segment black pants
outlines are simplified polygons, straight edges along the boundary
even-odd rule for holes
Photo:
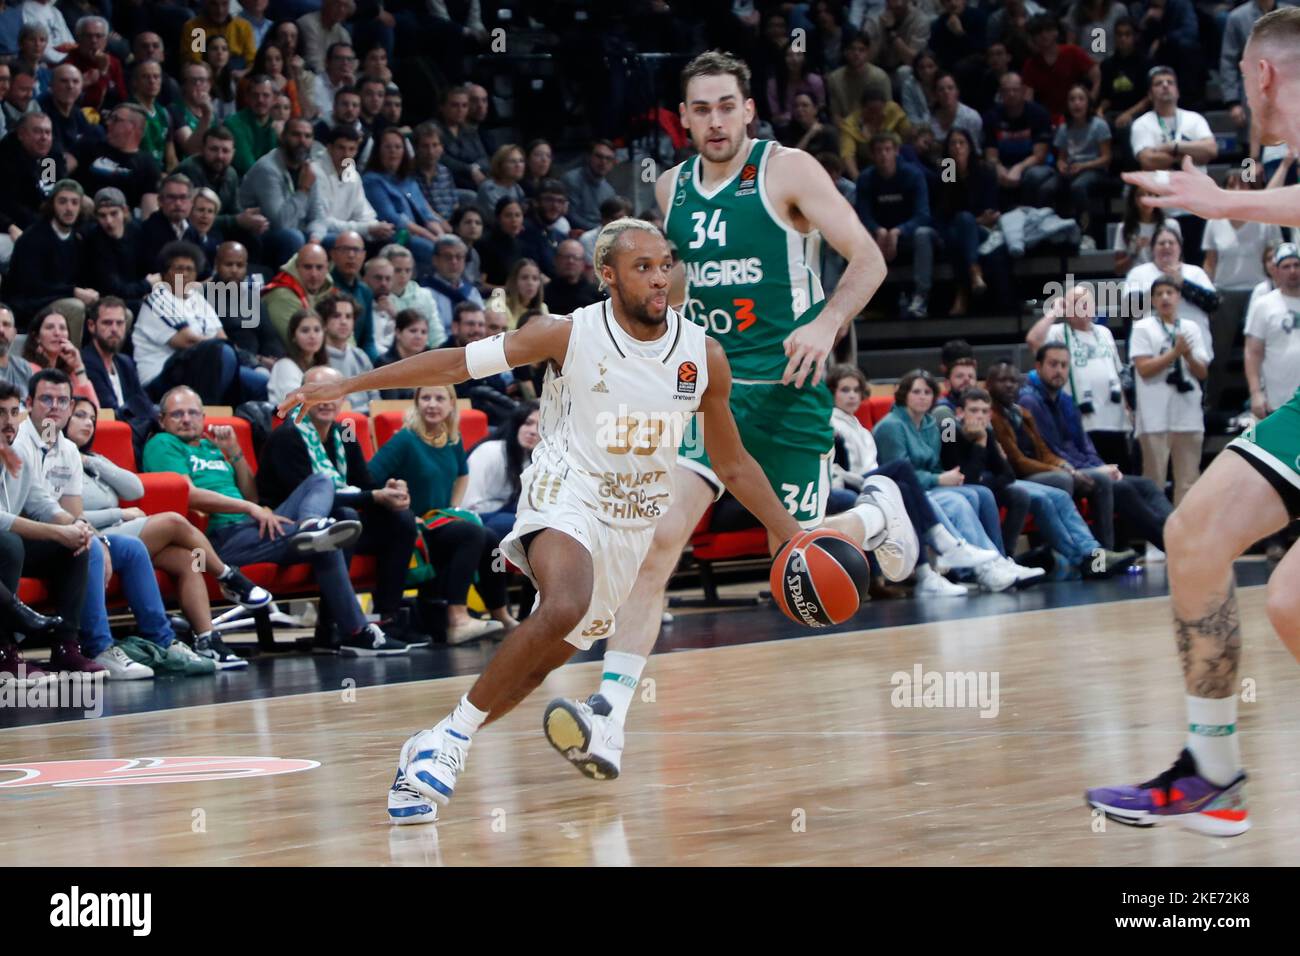
[[[430,590],[429,597],[438,596],[453,606],[466,604],[469,589],[478,573],[477,587],[486,607],[491,611],[506,605],[506,573],[493,568],[494,563],[503,568],[505,564],[498,562],[500,538],[489,529],[468,520],[454,520],[424,532],[430,560],[438,575],[421,591]]]
[[[13,532],[3,530],[0,534],[0,583],[14,593],[18,592],[20,577],[25,576],[41,580],[52,593],[57,613],[64,622],[54,634],[56,640],[76,639],[88,583],[89,551],[74,557],[72,551],[55,542],[25,540]]]
[[[1125,475],[1121,481],[1114,483],[1114,509],[1126,526],[1127,534],[1146,540],[1161,550],[1165,548],[1163,533],[1165,524],[1174,507],[1163,491],[1153,482],[1141,476]]]
[[[1087,433],[1102,461],[1115,465],[1126,474],[1135,473],[1139,470],[1133,464],[1129,435],[1124,431],[1103,431],[1099,430]]]
[[[376,503],[362,506],[359,510],[344,506],[336,506],[331,516],[339,520],[360,520],[363,527],[362,536],[344,553],[349,565],[354,554],[374,555],[376,559],[376,583],[373,594],[375,612],[385,619],[391,617],[401,606],[406,575],[417,535],[416,521],[410,509],[394,511]]]

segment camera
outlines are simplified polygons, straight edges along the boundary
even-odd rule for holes
[[[1123,399],[1122,390],[1119,382],[1112,382],[1110,387],[1109,398],[1110,402],[1117,404],[1121,403]]]
[[[1095,414],[1095,407],[1091,388],[1086,388],[1081,395],[1081,400],[1078,404],[1078,408],[1081,414],[1086,416]]]
[[[1187,380],[1183,372],[1181,362],[1176,362],[1169,373],[1166,380],[1167,384],[1173,385],[1179,393],[1187,393],[1195,390],[1195,386]]]

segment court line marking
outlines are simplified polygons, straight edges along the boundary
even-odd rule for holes
[[[697,647],[661,652],[664,656],[723,651],[791,641],[824,640],[882,634],[890,632],[905,633],[912,629],[952,623],[1020,616],[1053,614],[1077,609],[1109,607],[1169,600],[1169,594],[1094,603],[1073,604],[1050,608],[1036,608],[995,614],[953,618],[880,628],[804,634],[790,637],[711,647]],[[104,721],[129,718],[140,718],[238,705],[247,706],[265,705],[315,696],[336,695],[346,688],[340,688],[167,708],[87,718],[72,717],[40,723],[0,728],[0,734],[34,730],[69,724],[97,726]],[[444,681],[476,679],[479,674],[466,674],[348,688],[355,692],[407,685],[429,685]],[[566,662],[561,668],[601,665],[600,660]],[[1267,588],[1267,584],[1238,586],[1237,593],[1251,592]]]

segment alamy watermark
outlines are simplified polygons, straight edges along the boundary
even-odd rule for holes
[[[999,686],[1000,672],[996,671],[927,671],[918,661],[911,672],[897,671],[891,677],[891,705],[896,708],[918,708],[979,709],[981,718],[996,718],[1000,710]]]
[[[29,681],[27,667],[21,663],[18,667],[17,679],[0,680],[0,709],[20,708],[37,709],[57,708],[62,709],[81,710],[84,717],[93,718],[103,715],[104,679],[102,675],[93,676],[68,674],[46,675],[41,680]]]

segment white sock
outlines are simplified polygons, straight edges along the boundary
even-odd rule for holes
[[[604,656],[603,673],[599,693],[610,702],[612,709],[610,716],[620,727],[624,722],[639,683],[640,677],[647,658],[638,655],[609,651]]]
[[[849,513],[858,517],[864,527],[864,535],[860,544],[864,550],[869,550],[867,544],[886,528],[886,520],[883,511],[876,505],[869,502],[863,502],[854,506]]]
[[[1242,770],[1239,743],[1236,733],[1237,711],[1237,699],[1235,695],[1220,700],[1186,695],[1189,728],[1187,746],[1195,759],[1199,774],[1215,784],[1226,785]]]
[[[235,567],[231,564],[227,564],[222,572],[217,576],[217,580],[221,581],[225,581],[235,572]]]
[[[936,524],[926,532],[927,540],[937,553],[942,554],[956,548],[961,544],[961,540],[956,537],[942,524]]]
[[[472,736],[481,726],[489,714],[474,706],[469,700],[467,694],[462,696],[456,707],[450,716],[450,728],[468,738]]]

